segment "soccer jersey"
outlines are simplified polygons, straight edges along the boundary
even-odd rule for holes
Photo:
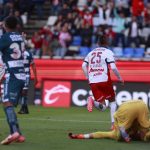
[[[115,62],[114,56],[112,55],[114,55],[112,51],[108,49],[103,47],[98,47],[100,48],[96,48],[93,50],[85,57],[84,62],[88,63],[88,69],[89,79],[89,83],[108,82],[107,81],[111,80],[110,79],[110,74],[108,66],[109,63]]]
[[[19,33],[15,32],[8,32],[3,35],[0,40],[0,50],[2,53],[2,59],[4,63],[6,68],[5,67],[6,72],[6,76],[11,76],[15,77],[20,80],[25,80],[26,76],[25,78],[24,62],[23,55],[24,46],[24,42],[22,37]]]
[[[29,85],[30,77],[30,66],[33,62],[34,63],[32,54],[30,54],[32,53],[26,50],[24,52],[24,63],[26,76],[25,87],[24,89],[27,89]]]
[[[115,120],[115,124],[120,127],[124,127],[125,129],[129,129],[132,125],[135,120],[137,120],[137,121],[141,127],[146,128],[150,128],[150,123],[148,115],[149,115],[149,111],[148,108],[144,102],[140,100],[133,100],[131,101],[125,102],[121,105],[120,105],[119,109],[115,112],[114,116]]]
[[[32,52],[26,51],[24,51],[24,61],[25,73],[30,75],[30,65],[35,62],[33,62],[33,57],[31,53]]]
[[[5,67],[1,57],[1,54],[0,57],[0,81],[2,79],[5,73]]]

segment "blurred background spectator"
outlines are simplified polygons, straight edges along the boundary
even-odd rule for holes
[[[18,19],[18,31],[21,32],[23,31],[27,33],[27,38],[30,42],[31,46],[31,50],[35,56],[48,56],[48,58],[53,58],[53,56],[59,56],[62,58],[69,55],[74,56],[81,56],[80,49],[84,47],[88,48],[88,52],[93,48],[97,46],[97,37],[101,34],[106,34],[108,38],[109,44],[113,52],[116,47],[119,47],[121,55],[119,56],[120,58],[125,56],[124,53],[125,48],[144,48],[145,52],[150,46],[150,0],[0,0],[0,21],[2,22],[4,18],[10,15],[15,15]],[[4,34],[3,33],[3,29],[0,25],[0,35]],[[76,51],[76,53],[69,53],[72,49]],[[86,55],[86,53],[82,53],[82,56]]]
[[[131,22],[130,20],[126,25],[127,29],[128,27],[127,41],[126,45],[129,47],[139,47],[140,45],[140,39],[141,39],[140,37],[141,33],[140,35],[142,27],[141,21],[140,23],[139,21],[138,23],[137,18],[136,16],[132,16],[131,18]]]
[[[39,32],[42,38],[42,56],[43,56],[47,55],[51,57],[52,55],[52,51],[50,45],[50,44],[52,41],[53,35],[51,31],[49,26],[44,26]]]
[[[43,41],[41,36],[39,32],[35,31],[37,32],[34,32],[33,37],[32,35],[31,42],[33,43],[33,47],[32,51],[33,55],[37,56],[41,56],[42,52],[42,43]]]
[[[2,36],[4,31],[3,28],[2,22],[0,22],[0,39],[1,37]]]
[[[121,47],[125,47],[125,37],[124,33],[125,29],[125,17],[123,12],[122,11],[118,11],[118,13],[116,9],[115,11],[115,17],[114,17],[112,25],[113,27],[112,29],[115,34],[114,42],[114,46],[116,47],[121,46]]]
[[[52,0],[51,2],[50,15],[55,15],[53,16],[57,15],[56,16],[60,13],[61,8],[61,4],[60,0]]]
[[[23,27],[24,29],[23,25],[23,21],[20,14],[19,10],[15,10],[14,12],[14,16],[17,18],[18,22],[17,29],[19,32],[23,32]]]
[[[43,18],[44,14],[43,10],[43,6],[45,2],[45,0],[32,0],[34,6],[36,10],[37,15],[38,15],[39,20]]]
[[[67,49],[71,41],[72,37],[70,33],[69,32],[68,28],[68,24],[66,23],[62,25],[61,30],[59,34],[59,42],[61,46],[60,48],[55,51],[55,55],[58,56],[62,57],[63,59],[65,55],[66,55],[67,51]]]

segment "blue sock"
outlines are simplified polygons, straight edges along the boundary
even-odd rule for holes
[[[8,125],[9,125],[11,134],[15,132],[19,132],[17,125],[18,124],[17,119],[16,112],[15,114],[14,107],[12,106],[8,106],[10,107],[6,107],[4,108],[7,119]]]
[[[22,134],[20,130],[20,128],[18,122],[17,122],[16,126],[17,126],[18,131],[20,134],[21,136]]]
[[[22,104],[21,102],[22,106],[27,106],[27,96],[23,96],[22,99]]]

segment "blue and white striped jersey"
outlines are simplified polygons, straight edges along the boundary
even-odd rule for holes
[[[24,80],[26,79],[25,73],[24,64],[23,52],[25,48],[25,44],[21,34],[17,33],[18,32],[7,32],[9,33],[5,33],[0,39],[0,50],[2,54],[2,59],[5,65],[6,69],[6,76],[13,76],[17,78],[17,79]]]
[[[30,75],[30,66],[33,62],[34,64],[32,53],[29,51],[25,50],[24,53],[24,61],[25,73],[29,75]]]

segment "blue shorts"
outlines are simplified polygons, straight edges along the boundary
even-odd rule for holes
[[[15,106],[18,104],[19,98],[22,92],[25,82],[24,80],[20,80],[13,77],[6,77],[8,78],[4,79],[3,84],[4,82],[4,91],[2,97],[2,102],[10,102]]]
[[[24,89],[27,89],[28,90],[30,82],[30,75],[26,75],[26,79],[24,87]]]

